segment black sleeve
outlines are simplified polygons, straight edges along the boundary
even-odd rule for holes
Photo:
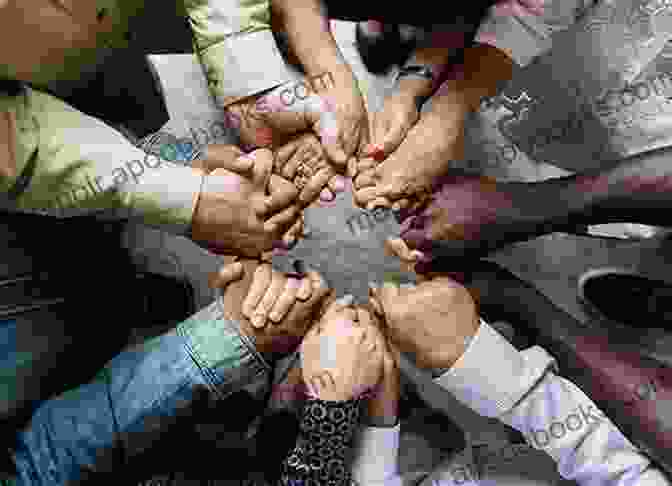
[[[344,402],[333,402],[311,399],[306,402],[303,411],[296,445],[282,464],[282,471],[279,486],[351,486],[351,475],[346,463],[347,452],[352,445],[353,436],[359,422],[360,397]]]

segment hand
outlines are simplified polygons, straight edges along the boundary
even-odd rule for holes
[[[407,208],[414,204],[417,209],[428,198],[436,178],[448,173],[451,161],[464,159],[464,133],[463,124],[468,109],[458,103],[450,110],[443,106],[441,111],[436,110],[425,114],[408,132],[398,148],[381,163],[371,158],[362,159],[359,164],[357,177],[354,182],[356,204],[371,210],[377,206],[392,207],[396,210]]]
[[[382,288],[371,287],[370,292],[371,305],[379,316],[384,317],[389,338],[400,351],[414,355],[416,365],[420,368],[450,368],[465,351],[472,337],[476,334],[480,322],[473,299],[465,288],[449,278],[438,277],[409,288],[401,288],[396,284],[386,282]]]
[[[322,109],[307,111],[307,117],[311,122],[314,132],[319,135],[332,162],[345,169],[348,161],[359,153],[369,142],[368,121],[368,116],[364,100],[356,79],[348,66],[333,71],[334,82],[326,87],[324,91],[318,92],[323,101]]]
[[[319,137],[330,159],[340,172],[344,172],[347,164],[359,149],[368,143],[368,119],[363,99],[357,87],[356,81],[349,68],[342,68],[321,75],[308,78],[299,83],[287,83],[276,88],[267,94],[247,99],[230,106],[227,110],[240,127],[241,141],[245,144],[255,146],[269,146],[278,147],[286,143],[295,134],[311,130]]]
[[[299,191],[298,202],[303,207],[307,207],[319,197],[322,201],[331,201],[336,197],[334,193],[343,192],[346,186],[343,177],[337,174],[334,168],[329,162],[325,152],[318,138],[313,133],[305,133],[298,136],[275,152],[274,173],[281,175],[285,179],[292,181]]]
[[[379,159],[387,157],[395,151],[404,140],[409,130],[418,122],[420,115],[413,93],[402,91],[397,91],[384,102],[382,110],[373,114],[371,121],[371,145],[365,149],[365,154]]]
[[[312,296],[313,282],[308,274],[301,279],[291,275],[273,271],[271,264],[263,262],[255,270],[253,280],[241,308],[242,313],[252,324],[256,328],[264,328],[267,324],[269,319],[275,324],[281,322],[286,316],[297,300],[305,302]],[[210,287],[216,289],[225,288],[227,284],[226,277],[226,265],[219,271],[210,276]]]
[[[309,327],[318,319],[326,300],[332,292],[317,272],[308,272],[306,278],[310,283],[310,290],[308,300],[290,299],[292,294],[283,296],[285,301],[281,308],[285,316],[277,322],[264,327],[257,327],[245,316],[244,307],[254,308],[255,299],[247,300],[251,293],[259,294],[259,288],[263,288],[263,281],[256,272],[260,265],[259,261],[247,259],[222,267],[216,279],[216,284],[222,291],[224,308],[228,317],[240,323],[242,332],[254,340],[258,351],[271,359],[291,352],[298,346]],[[270,295],[277,294],[277,289],[293,288],[297,284],[287,284],[291,277],[271,269],[271,286],[264,295],[264,299]],[[288,311],[283,309],[289,300],[293,300]],[[266,310],[268,305],[262,300],[262,305]],[[273,282],[280,282],[276,286]],[[308,291],[303,291],[305,296]]]
[[[365,390],[369,390],[380,380],[382,369],[382,351],[376,332],[367,320],[368,313],[350,307],[348,302],[341,299],[330,305],[322,318],[306,335],[301,346],[302,372],[305,384],[311,394],[323,400],[334,401],[347,401],[362,394]]]
[[[400,377],[398,355],[398,350],[390,343],[381,329],[380,336],[381,346],[385,350],[383,356],[383,369],[381,381],[375,388],[372,395],[368,400],[367,409],[368,421],[371,425],[378,426],[393,426],[397,424],[400,394]],[[382,323],[378,322],[377,318],[373,317],[376,326],[382,326]]]
[[[457,266],[511,242],[527,239],[542,234],[545,208],[534,192],[535,185],[528,183],[500,182],[484,177],[462,175],[441,178],[437,183],[437,188],[426,207],[414,213],[400,214],[405,218],[401,227],[401,237],[410,249],[420,251],[415,270],[419,273],[441,270],[434,266],[439,263]]]
[[[295,228],[300,216],[300,208],[293,203],[298,193],[291,182],[271,174],[273,159],[271,153],[266,150],[259,150],[243,157],[252,158],[251,175],[245,177],[224,169],[218,168],[206,175],[201,193],[194,212],[191,233],[192,240],[214,251],[253,257],[258,257],[261,253],[272,249],[274,244],[280,246],[283,235],[288,229]],[[208,152],[213,151],[210,145]]]
[[[192,162],[192,167],[200,169],[208,174],[217,169],[225,169],[241,175],[247,175],[251,174],[255,163],[254,159],[246,156],[246,153],[236,145],[230,144],[209,144],[201,154],[201,158],[197,159]]]

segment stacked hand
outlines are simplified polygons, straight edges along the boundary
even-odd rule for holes
[[[305,79],[303,83],[287,83],[262,96],[253,97],[234,104],[227,109],[228,115],[234,118],[239,129],[241,141],[250,147],[270,147],[277,151],[275,173],[291,180],[301,194],[300,200],[305,207],[319,196],[326,201],[332,200],[335,192],[344,191],[343,180],[336,174],[344,174],[348,167],[355,168],[358,154],[368,141],[368,120],[364,101],[351,71],[344,68],[315,77]],[[282,167],[288,167],[284,173]]]
[[[370,313],[362,308],[352,308],[344,298],[330,304],[321,320],[307,333],[301,346],[302,371],[304,382],[312,395],[323,400],[334,401],[345,401],[357,397],[374,388],[381,378],[384,352],[384,343],[378,330],[372,323]]]
[[[331,292],[320,275],[315,272],[309,272],[301,279],[272,270],[270,266],[257,260],[247,259],[223,266],[211,279],[211,287],[221,290],[223,303],[229,318],[241,323],[241,332],[254,340],[257,350],[271,358],[291,352],[298,346],[309,327],[319,316]],[[272,324],[267,324],[265,316],[271,315]]]
[[[389,338],[395,347],[413,357],[416,365],[420,368],[450,368],[464,352],[479,326],[479,319],[474,301],[467,290],[456,282],[446,277],[440,276],[408,288],[401,288],[398,284],[387,283],[381,288],[372,287],[370,291],[371,304],[379,316],[384,319]]]
[[[297,191],[292,183],[272,173],[273,157],[270,151],[263,149],[245,155],[230,146],[209,145],[206,161],[199,161],[196,166],[207,173],[194,213],[191,231],[192,239],[203,246],[219,253],[258,257],[264,252],[283,244],[291,246],[302,230],[301,207],[296,203]]]

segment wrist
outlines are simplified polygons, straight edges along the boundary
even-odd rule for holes
[[[416,98],[426,98],[431,96],[433,82],[430,80],[412,76],[398,78],[396,81],[396,91],[399,97],[405,100],[409,100],[410,102],[415,103]]]

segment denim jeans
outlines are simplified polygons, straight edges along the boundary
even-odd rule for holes
[[[99,483],[103,478],[112,479],[112,474],[137,465],[137,459],[161,439],[167,430],[183,417],[191,415],[200,396],[207,395],[216,400],[222,400],[259,378],[268,377],[271,369],[255,349],[251,340],[241,338],[238,323],[225,319],[220,300],[216,301],[166,333],[123,351],[109,362],[92,381],[45,402],[37,409],[28,425],[16,435],[12,450],[17,476],[4,483],[12,485],[69,485],[91,480]]]

